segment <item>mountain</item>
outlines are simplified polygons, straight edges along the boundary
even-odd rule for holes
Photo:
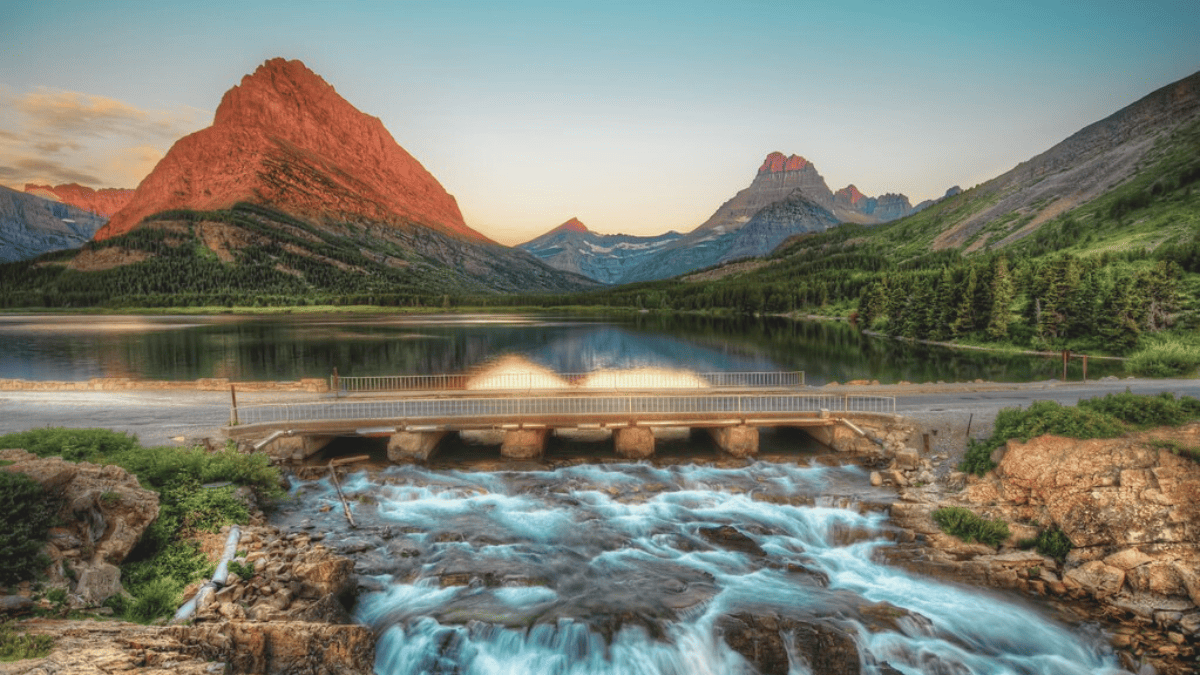
[[[147,215],[173,209],[220,210],[239,202],[266,204],[296,216],[331,222],[369,221],[402,227],[418,225],[469,241],[490,241],[466,225],[454,199],[420,163],[400,147],[378,119],[360,112],[300,61],[269,60],[223,95],[211,126],[180,139],[137,188],[132,199],[96,237],[100,240],[130,231]]]
[[[30,184],[25,185],[24,191],[50,200],[62,202],[83,210],[108,218],[125,206],[132,198],[135,190],[120,188],[103,188],[98,190],[73,183],[54,186]]]
[[[95,236],[97,242],[115,241],[144,227],[178,231],[181,220],[204,247],[214,252],[226,264],[250,264],[252,256],[279,256],[279,246],[303,249],[309,264],[346,265],[364,275],[372,268],[353,255],[341,260],[310,248],[321,244],[359,251],[365,258],[426,272],[418,287],[432,292],[543,291],[579,290],[594,285],[587,279],[554,270],[526,252],[497,244],[466,225],[455,200],[424,167],[396,142],[378,119],[360,112],[300,61],[268,60],[224,95],[210,126],[178,140],[137,188],[131,198]],[[323,273],[314,268],[304,273],[292,263],[279,265],[312,281],[313,288],[321,288]],[[242,208],[238,217],[225,216],[238,207],[259,206],[265,210]],[[298,230],[293,220],[312,230]]]
[[[949,188],[941,198],[924,200],[913,207],[912,211],[915,213],[923,210],[943,200],[959,194],[963,192],[962,188],[956,185]]]
[[[681,235],[674,231],[653,237],[642,237],[621,234],[605,235],[592,232],[577,219],[572,218],[548,232],[518,246],[554,268],[579,274],[605,284],[620,283],[628,270],[646,258],[655,254],[664,246],[678,239]]]
[[[962,248],[969,252],[989,248],[1004,247],[1029,236],[1045,224],[1070,211],[1097,199],[1137,176],[1150,164],[1161,159],[1164,149],[1160,142],[1178,129],[1200,118],[1200,71],[1193,75],[1161,88],[1111,115],[1082,129],[1040,154],[970,191],[970,200],[959,199],[953,213],[945,212],[936,225],[937,232],[927,243],[932,249]],[[1200,152],[1200,146],[1190,148],[1193,157]]]
[[[0,262],[11,262],[29,259],[48,252],[79,247],[91,239],[93,235],[104,223],[104,218],[73,206],[0,186]]]
[[[790,236],[810,232],[818,232],[841,223],[876,224],[893,220],[914,212],[906,196],[889,193],[877,198],[864,196],[853,184],[833,193],[813,164],[801,156],[773,152],[767,155],[750,185],[718,208],[711,217],[694,230],[663,247],[660,253],[641,261],[627,272],[622,281],[646,281],[666,278],[741,258],[765,255]]]
[[[1076,133],[1004,174],[967,190],[950,189],[945,197],[907,217],[873,226],[849,224],[789,239],[768,257],[676,280],[607,290],[591,296],[597,304],[803,315],[844,316],[861,328],[910,339],[999,344],[1043,351],[1069,349],[1081,355],[1131,355],[1129,371],[1155,377],[1195,375],[1200,362],[1192,346],[1200,320],[1200,157],[1200,77],[1198,73],[1160,89]],[[846,207],[866,200],[849,187],[836,196]],[[809,199],[794,206],[812,214],[820,205]],[[766,216],[778,205],[759,211]]]

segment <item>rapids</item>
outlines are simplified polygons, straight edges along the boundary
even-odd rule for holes
[[[581,464],[549,470],[464,471],[397,466],[372,474],[355,472],[342,481],[360,529],[347,530],[336,493],[327,479],[294,486],[296,526],[325,533],[327,543],[354,556],[364,589],[354,610],[355,619],[375,629],[378,637],[376,671],[381,675],[518,673],[727,674],[760,672],[918,674],[1088,674],[1121,672],[1098,629],[1061,623],[1042,608],[983,590],[943,583],[878,563],[875,552],[892,544],[884,511],[887,494],[868,487],[864,469],[758,461],[734,468],[705,465]]]

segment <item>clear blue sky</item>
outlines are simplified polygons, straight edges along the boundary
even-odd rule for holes
[[[749,181],[767,152],[799,153],[814,163],[833,190],[854,182],[864,193],[903,192],[915,203],[958,183],[965,188],[987,180],[1155,89],[1200,70],[1200,1],[1125,2],[805,2],[794,0],[707,2],[436,1],[378,2],[37,2],[0,0],[0,183],[20,188],[27,181],[133,187],[178,136],[208,125],[222,94],[269,57],[298,58],[333,85],[354,106],[381,119],[394,137],[455,195],[469,225],[506,244],[524,241],[575,215],[596,231],[644,234],[691,230]]]

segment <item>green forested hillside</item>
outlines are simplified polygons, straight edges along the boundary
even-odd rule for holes
[[[365,304],[392,306],[442,305],[452,295],[520,288],[547,290],[585,288],[592,284],[571,278],[536,261],[492,254],[487,248],[465,244],[419,227],[406,231],[353,224],[317,226],[266,207],[242,203],[229,210],[213,212],[177,211],[160,213],[126,235],[87,244],[82,249],[43,256],[36,260],[0,265],[0,307],[152,307]],[[462,264],[455,265],[417,253],[431,248]],[[486,265],[473,263],[486,257]]]
[[[740,313],[794,313],[848,316],[860,326],[903,337],[1124,354],[1166,342],[1191,342],[1190,333],[1200,327],[1200,128],[1198,122],[1161,141],[1132,178],[1101,197],[1047,221],[1026,236],[1000,243],[1032,220],[1017,212],[986,225],[968,241],[969,254],[962,248],[935,248],[945,222],[982,210],[992,198],[979,188],[963,192],[911,217],[878,226],[843,225],[820,234],[801,236],[756,265],[730,266],[731,270],[751,268],[722,276],[720,268],[695,277],[706,281],[674,281],[626,286],[586,295],[583,304],[691,310],[721,308]]]

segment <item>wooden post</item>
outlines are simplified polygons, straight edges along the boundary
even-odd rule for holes
[[[232,426],[236,426],[239,425],[239,420],[237,403],[236,398],[235,385],[231,384],[230,388],[232,403]]]
[[[337,368],[334,366],[331,379],[332,381],[332,387],[334,391],[336,397],[340,397],[340,380]]]
[[[1062,379],[1064,382],[1067,381],[1067,368],[1069,359],[1071,355],[1070,350],[1062,350],[1063,370],[1063,374]]]
[[[330,474],[338,495],[343,507],[344,513],[349,524],[353,528],[357,527],[352,515],[346,499],[345,498],[337,474],[336,465],[331,461],[328,467]]]
[[[1086,355],[1082,355],[1082,377],[1084,382],[1088,381],[1087,380],[1087,371],[1088,355],[1084,354]]]

